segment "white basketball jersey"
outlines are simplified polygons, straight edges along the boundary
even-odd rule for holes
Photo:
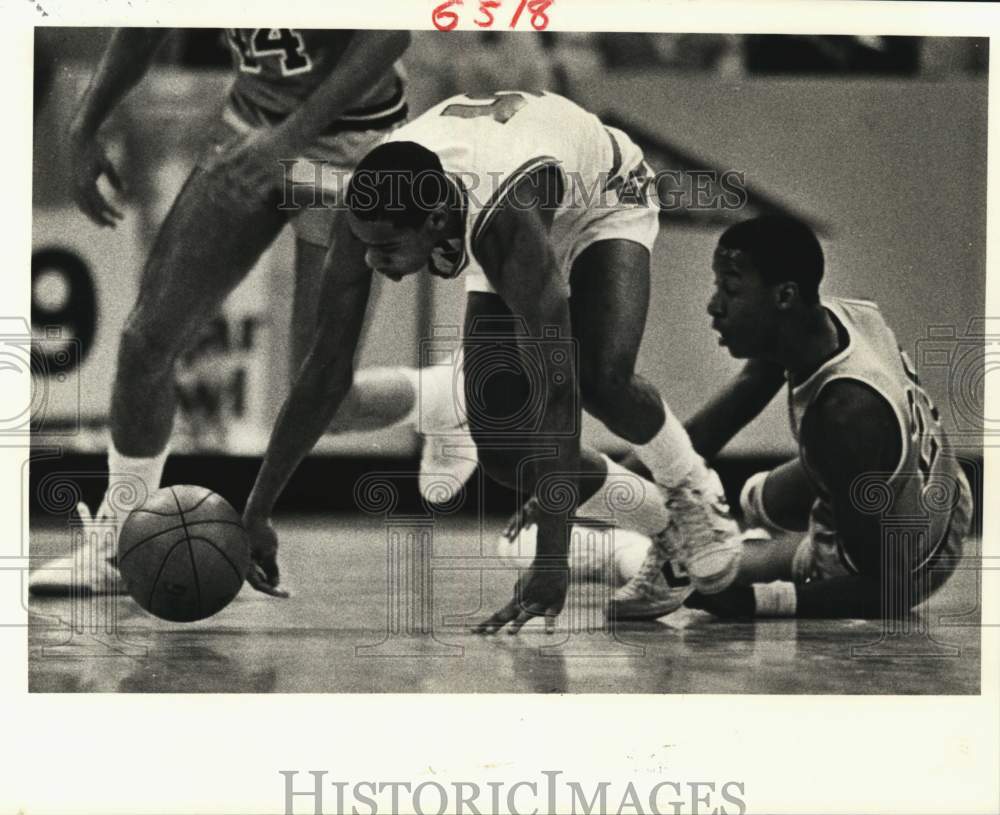
[[[511,91],[484,95],[460,95],[447,99],[392,133],[386,141],[413,141],[438,154],[446,173],[461,188],[465,202],[465,235],[461,246],[440,247],[431,257],[431,271],[442,277],[455,277],[464,272],[483,273],[473,249],[499,207],[522,178],[547,166],[558,169],[562,186],[559,206],[555,212],[550,235],[557,255],[568,248],[560,237],[572,235],[574,223],[597,208],[616,201],[628,175],[643,161],[641,152],[624,133],[605,127],[597,117],[564,97],[555,94]]]

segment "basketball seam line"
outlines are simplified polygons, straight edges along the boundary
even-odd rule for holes
[[[177,541],[168,551],[161,561],[160,567],[152,583],[150,590],[148,603],[151,610],[154,606],[153,601],[157,584],[168,561],[174,550],[185,541]]]
[[[174,513],[163,513],[143,507],[139,507],[132,511],[132,513],[147,513],[162,517],[171,517]],[[210,489],[199,501],[187,510],[189,512],[194,511],[213,495]],[[178,509],[182,512],[176,495],[173,490],[173,487],[170,487],[171,492],[178,504]]]
[[[237,577],[240,581],[241,586],[246,576],[242,576],[239,569],[222,549],[209,539],[201,536],[197,536],[193,538],[189,538],[189,540],[198,540],[207,544],[217,551],[220,556],[232,567]]]
[[[191,527],[207,524],[223,524],[236,526],[242,529],[243,527],[242,522],[210,519],[191,522],[182,522],[182,524],[165,529],[152,534],[132,545],[127,552],[123,556],[119,557],[119,562],[141,546],[154,540],[159,536],[182,529],[186,530]],[[172,514],[164,514],[160,517],[172,517]]]
[[[170,489],[178,509],[179,516],[184,529],[184,538],[187,544],[189,558],[191,563],[192,573],[196,590],[198,607],[200,616],[204,611],[200,582],[192,545],[185,520],[184,511],[181,506],[173,486]],[[204,501],[200,501],[195,507],[199,506]]]

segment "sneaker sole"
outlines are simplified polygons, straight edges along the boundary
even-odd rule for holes
[[[610,621],[626,621],[653,620],[667,615],[681,608],[685,599],[690,595],[692,590],[685,591],[681,597],[675,600],[657,602],[623,601],[610,600],[605,613]]]

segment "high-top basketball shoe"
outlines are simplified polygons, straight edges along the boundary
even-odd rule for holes
[[[111,595],[126,593],[125,585],[116,566],[116,552],[118,529],[116,522],[101,514],[101,510],[96,518],[92,517],[86,504],[81,502],[77,506],[81,524],[71,526],[73,533],[72,549],[69,555],[53,560],[34,570],[29,577],[29,593],[35,596],[62,597],[70,596]]]
[[[669,535],[669,547],[665,538],[661,540],[664,558],[669,557],[684,567],[695,589],[704,594],[718,593],[730,585],[738,572],[742,550],[739,527],[731,515],[720,480],[714,470],[701,465],[679,485],[664,489],[664,496],[675,533]]]
[[[617,589],[606,610],[608,619],[614,621],[639,620],[653,620],[677,610],[694,590],[691,581],[677,561],[672,540],[678,534],[672,522],[666,529],[651,539],[646,555],[636,573]]]
[[[627,580],[620,564],[627,559],[641,557],[638,553],[645,551],[649,543],[649,538],[636,532],[578,519],[571,529],[569,558],[571,580],[578,582],[601,582],[611,586],[619,586]],[[538,507],[536,499],[531,498],[512,516],[497,542],[497,553],[499,557],[511,560],[525,568],[529,567],[537,550],[537,519]]]

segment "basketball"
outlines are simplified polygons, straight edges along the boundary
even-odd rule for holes
[[[143,609],[162,619],[179,622],[189,622],[208,618],[227,606],[239,592],[250,566],[249,542],[238,513],[225,499],[203,486],[180,485],[161,489],[151,494],[144,504],[129,515],[119,535],[118,565],[130,594]]]

